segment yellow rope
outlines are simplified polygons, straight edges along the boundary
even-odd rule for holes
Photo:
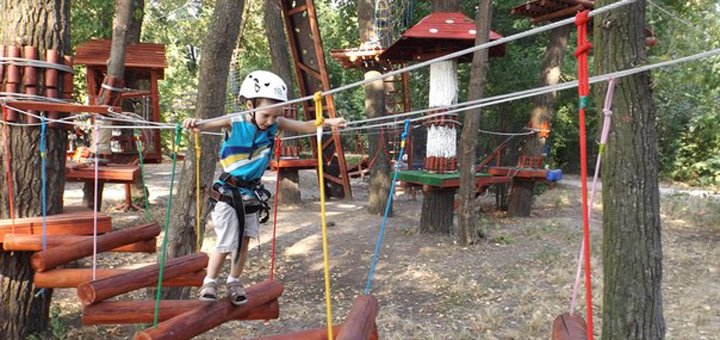
[[[200,193],[200,166],[201,148],[199,142],[199,136],[198,132],[194,132],[194,139],[196,155],[195,164],[196,190],[196,251],[199,252],[201,251],[201,247],[200,220],[201,216]]]
[[[326,217],[325,200],[325,195],[323,165],[322,138],[323,126],[324,121],[322,107],[322,97],[321,92],[316,92],[314,96],[315,105],[317,144],[318,173],[320,192],[321,221],[322,231],[323,251],[326,307],[327,323],[328,339],[333,339],[332,325],[332,309],[330,287],[330,276],[328,254],[328,243]]]

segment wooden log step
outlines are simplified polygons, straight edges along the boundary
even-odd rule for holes
[[[230,301],[228,297],[213,303],[201,306],[160,323],[156,327],[137,332],[134,339],[189,339],[216,327],[230,320],[234,320],[243,315],[269,302],[277,299],[282,293],[284,288],[279,280],[267,280],[246,289],[248,299],[246,303],[235,307]]]
[[[342,329],[337,335],[337,340],[363,340],[373,338],[377,339],[377,330],[375,321],[378,311],[378,304],[376,299],[371,295],[362,295],[355,300],[343,325]]]
[[[570,315],[569,313],[565,313],[558,316],[554,321],[552,325],[552,329],[551,340],[581,340],[587,338],[587,328],[585,320],[581,317],[577,315]]]
[[[92,235],[94,227],[93,211],[86,211],[73,211],[61,214],[47,216],[46,220],[47,226],[47,235]],[[21,234],[42,235],[42,217],[31,217],[29,218],[15,218],[15,230],[14,234]],[[98,233],[106,233],[111,231],[111,217],[99,212],[98,215]],[[8,234],[12,233],[13,223],[11,219],[0,220],[0,241]]]
[[[270,336],[266,336],[257,338],[254,340],[327,340],[328,338],[327,327],[322,327],[320,328],[316,328],[288,333]],[[344,325],[333,325],[333,334],[335,335],[339,333]]]
[[[83,307],[82,325],[112,324],[121,324],[152,323],[154,319],[154,313],[155,301],[107,301]],[[161,300],[158,312],[158,321],[162,322],[169,319],[197,308],[214,303],[197,300]],[[269,302],[251,310],[244,314],[234,315],[238,318],[232,320],[264,320],[275,319],[279,317],[279,304],[277,300],[273,300]]]
[[[42,251],[42,235],[11,234],[6,234],[2,242],[3,251]],[[156,238],[151,238],[146,240],[141,241],[111,249],[108,251],[117,252],[155,253],[157,248],[156,243]],[[93,236],[65,235],[49,235],[46,240],[48,248],[60,246],[69,243],[76,242],[82,240],[92,240]]]
[[[94,242],[92,238],[89,238],[46,249],[45,251],[38,252],[32,255],[31,260],[32,267],[39,272],[45,271],[68,262],[92,255],[94,251]],[[97,237],[97,252],[101,253],[121,246],[130,244],[149,239],[153,239],[160,233],[161,227],[156,223],[150,223],[102,235]]]
[[[92,281],[92,269],[86,268],[80,268],[76,269],[55,269],[45,272],[36,272],[34,276],[34,285],[39,288],[76,288],[83,283]],[[206,274],[205,270],[200,270],[195,272],[182,275],[171,279],[163,280],[163,286],[174,287],[198,287],[202,285],[203,279]],[[130,269],[97,269],[96,274],[96,279],[102,279],[117,275],[124,274],[131,271]]]
[[[116,275],[80,284],[77,289],[77,294],[83,305],[89,305],[122,294],[135,290],[157,284],[159,272],[159,264],[154,264]],[[202,253],[196,253],[166,260],[163,275],[163,281],[173,279],[189,273],[193,273],[206,268],[208,260],[207,254]]]

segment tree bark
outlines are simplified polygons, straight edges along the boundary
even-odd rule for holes
[[[238,13],[243,13],[244,0],[218,0],[215,5],[210,28],[202,48],[203,57],[200,62],[200,76],[195,116],[203,119],[216,117],[223,114],[231,56],[238,36],[242,18]],[[181,165],[178,187],[171,213],[168,237],[169,241],[167,256],[171,258],[189,254],[196,251],[196,201],[195,152],[190,152]],[[212,184],[217,162],[220,137],[201,136],[201,144],[200,175],[202,212],[200,238],[204,235],[204,227],[208,216],[207,205],[207,190]],[[163,289],[164,298],[169,299],[188,298],[190,288]],[[190,138],[188,150],[194,150],[194,138]]]
[[[544,59],[542,73],[540,79],[539,86],[555,85],[559,83],[560,79],[563,56],[567,48],[569,34],[573,26],[566,25],[552,30],[549,34],[549,40]],[[508,200],[508,216],[526,217],[530,215],[532,204],[532,197],[535,185],[535,181],[519,180],[514,180]],[[549,128],[552,121],[557,93],[553,92],[535,97],[529,127],[543,130]],[[542,131],[535,134],[527,136],[520,153],[525,156],[538,156],[544,154],[548,133]]]
[[[272,62],[272,71],[279,76],[286,82],[288,89],[288,99],[294,98],[293,83],[292,73],[290,68],[291,62],[283,19],[279,0],[264,0],[264,14],[263,18]],[[279,203],[286,204],[296,204],[301,202],[301,193],[299,185],[299,173],[298,169],[292,168],[283,168],[279,170],[279,178],[280,184],[278,197]],[[297,140],[283,141],[283,146],[293,146],[297,145]],[[285,131],[284,136],[290,136],[295,134]]]
[[[603,324],[602,339],[663,339],[665,335],[661,284],[662,280],[662,262],[661,229],[659,206],[657,138],[656,129],[656,115],[650,83],[650,74],[645,73],[623,78],[618,84],[615,93],[612,124],[602,168],[603,216]],[[644,64],[646,60],[644,41],[645,2],[642,1],[594,18],[596,73],[603,74],[629,68]],[[603,107],[603,89],[596,89],[596,106]],[[601,7],[616,1],[598,0],[596,6]]]
[[[385,132],[381,131],[382,135],[368,139],[369,145],[369,155],[375,159],[370,169],[370,178],[367,209],[370,214],[375,214],[382,215],[385,211],[391,186],[390,163],[387,154],[384,150],[387,146],[387,136],[384,136]],[[365,85],[365,107],[367,118],[371,118],[380,117],[385,115],[385,85],[383,80],[377,80]],[[365,79],[373,78],[379,76],[381,72],[372,70],[365,73]],[[390,208],[390,214],[392,214],[392,205]]]
[[[482,236],[482,231],[478,227],[475,180],[476,144],[480,121],[481,109],[475,109],[465,112],[463,120],[463,126],[459,148],[458,160],[460,175],[460,185],[459,190],[460,208],[458,214],[459,227],[458,242],[461,246],[466,246],[476,242],[478,237]],[[468,100],[476,100],[482,98],[486,81],[486,75],[488,67],[488,50],[484,49],[474,53],[468,93]],[[490,24],[492,16],[492,5],[490,0],[480,0],[479,2],[476,22],[477,32],[475,44],[479,45],[488,41],[489,37]]]
[[[456,189],[439,189],[431,191],[423,192],[423,197],[422,210],[420,224],[420,233],[436,233],[449,234],[453,219],[453,200]]]
[[[33,286],[33,271],[30,264],[30,252],[8,252],[0,251],[0,339],[22,339],[33,333],[38,333],[47,329],[49,308],[53,291],[46,288],[41,295]],[[21,46],[30,45],[38,48],[38,55],[44,56],[48,49],[57,50],[62,56],[70,54],[70,1],[66,0],[25,1],[21,0],[5,0],[0,3],[0,10],[4,19],[0,24],[0,44]],[[42,215],[41,174],[41,163],[39,152],[40,129],[36,127],[9,127],[9,147],[12,160],[15,217],[30,217]],[[47,215],[51,215],[61,213],[65,180],[64,176],[67,141],[67,135],[64,130],[50,127],[46,132]],[[0,190],[0,218],[9,218],[7,190]],[[40,95],[45,94],[44,81],[38,81],[35,85]],[[0,153],[4,162],[6,158],[4,140],[0,144]],[[7,183],[6,172],[2,171],[0,175],[3,184]]]

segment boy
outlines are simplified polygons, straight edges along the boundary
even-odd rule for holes
[[[274,141],[278,130],[287,130],[302,133],[311,133],[316,131],[315,122],[287,119],[280,116],[284,108],[276,107],[262,110],[266,106],[287,101],[287,86],[279,76],[267,71],[254,71],[248,75],[241,85],[238,97],[239,102],[245,104],[248,110],[256,108],[260,110],[238,117],[234,117],[202,124],[200,119],[188,118],[183,123],[184,127],[192,131],[225,131],[225,136],[220,151],[220,162],[224,172],[213,186],[210,201],[212,209],[211,215],[218,241],[210,256],[206,276],[200,291],[200,300],[209,301],[217,300],[217,276],[227,255],[232,252],[231,268],[226,287],[233,304],[238,305],[244,304],[247,300],[244,289],[239,280],[247,257],[249,239],[258,236],[259,212],[265,212],[264,223],[267,219],[269,192],[262,187],[260,180],[273,154]],[[342,118],[324,119],[324,127],[344,128],[347,122]]]

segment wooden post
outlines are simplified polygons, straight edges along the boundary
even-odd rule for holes
[[[377,334],[377,330],[375,321],[378,311],[378,304],[376,299],[371,295],[362,295],[356,299],[343,325],[342,329],[337,335],[337,340],[361,340],[370,339],[373,334]]]
[[[85,268],[71,269],[56,269],[45,272],[38,272],[34,274],[34,286],[40,288],[76,288],[83,283],[92,281],[92,269]],[[207,274],[203,269],[192,273],[185,274],[181,276],[163,281],[163,286],[174,287],[186,287],[193,286],[198,287],[202,285],[203,278]],[[96,269],[96,278],[101,279],[130,272],[130,269]]]
[[[157,283],[159,271],[159,264],[154,264],[124,273],[93,281],[84,283],[78,286],[77,291],[78,297],[84,305],[88,305],[125,293],[152,285]],[[164,280],[168,280],[203,269],[207,266],[208,258],[206,254],[202,253],[196,253],[167,260],[165,264],[163,275]]]
[[[154,313],[155,301],[107,301],[83,307],[82,325],[115,324],[152,323],[154,319]],[[199,300],[161,300],[158,313],[158,321],[162,322],[195,309],[209,305],[213,303]],[[232,320],[264,320],[275,319],[279,317],[279,304],[276,299],[270,301],[247,312],[235,315],[238,318]]]
[[[67,100],[72,100],[73,91],[74,89],[73,78],[73,74],[69,72],[63,72],[63,85],[62,90],[63,94],[63,98]],[[65,55],[64,58],[64,64],[69,67],[73,68],[73,57]]]
[[[12,93],[18,93],[18,84],[20,80],[20,72],[19,67],[11,63],[7,67],[7,75],[5,87],[5,92]],[[12,45],[7,47],[7,56],[11,58],[19,58],[21,55],[19,46]],[[16,111],[12,110],[8,110],[8,121],[15,121],[18,119]]]
[[[238,306],[234,306],[228,298],[194,309],[158,324],[156,328],[147,329],[136,334],[135,339],[189,339],[195,336],[203,333],[227,321],[236,319],[241,315],[243,315],[273,300],[275,300],[283,293],[283,287],[279,280],[267,280],[247,288],[247,294],[248,300],[244,305]]]
[[[34,66],[25,66],[23,72],[23,85],[25,90],[25,94],[30,95],[37,95],[37,71]],[[24,58],[27,59],[36,60],[38,56],[37,50],[34,46],[23,46],[23,50]],[[36,123],[40,120],[31,116],[25,116],[25,122],[30,123]],[[34,111],[28,111],[32,114],[38,114],[38,112]]]
[[[48,67],[45,70],[45,92],[46,97],[51,98],[59,98],[58,87],[58,70],[54,68]],[[60,56],[57,50],[46,50],[46,60],[48,63],[59,64],[60,60]],[[52,111],[47,113],[49,118],[54,119],[60,118],[60,112]],[[53,127],[57,126],[59,124],[51,123]]]
[[[69,262],[75,260],[92,255],[94,248],[94,243],[92,238],[79,240],[75,242],[55,247],[49,248],[44,251],[33,254],[31,261],[33,267],[36,271],[41,272]],[[151,223],[103,235],[97,237],[97,252],[104,252],[125,245],[154,238],[160,233],[160,226],[156,223]]]
[[[42,235],[12,234],[6,234],[2,242],[2,247],[4,251],[42,251]],[[113,252],[130,252],[153,253],[156,251],[156,238],[149,238],[149,239],[121,246],[109,250]],[[50,248],[76,242],[82,240],[92,240],[93,236],[65,235],[48,235],[46,238],[47,247]]]
[[[583,340],[587,338],[585,321],[580,316],[564,313],[555,319],[552,326],[552,340]]]

